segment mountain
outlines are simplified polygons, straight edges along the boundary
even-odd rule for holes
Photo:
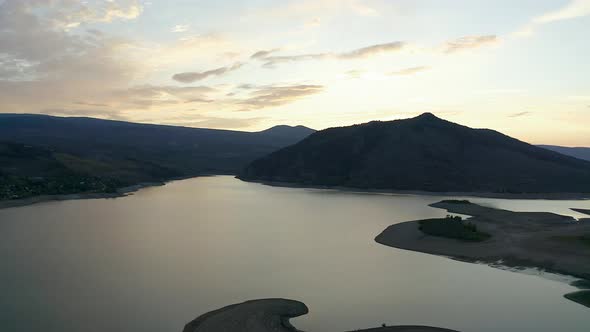
[[[251,181],[269,181],[313,185],[341,186],[363,188],[406,190],[484,192],[540,193],[559,192],[590,192],[590,163],[525,143],[492,130],[484,129],[474,129],[440,119],[428,112],[415,118],[384,122],[378,121],[346,127],[332,128],[316,132],[296,144],[272,153],[253,162],[239,174],[239,178]]]
[[[590,148],[584,147],[566,147],[547,145],[537,145],[540,147],[560,153],[566,155],[585,160],[590,161]]]
[[[278,125],[265,130],[259,132],[261,133],[278,137],[300,137],[301,140],[316,131],[304,126],[299,125],[299,126]]]
[[[90,118],[60,117],[26,114],[0,114],[0,179],[0,185],[16,182],[24,183],[33,178],[62,182],[77,177],[95,179],[119,185],[127,185],[150,181],[158,181],[207,173],[224,174],[235,174],[253,160],[278,149],[296,143],[314,131],[304,127],[277,126],[260,132],[245,132],[133,123]]]

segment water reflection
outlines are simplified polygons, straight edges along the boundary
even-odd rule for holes
[[[426,206],[442,197],[365,194],[321,190],[272,187],[244,182],[224,176],[192,179],[170,183],[163,187],[147,188],[127,198],[55,202],[0,211],[0,271],[3,295],[0,299],[0,330],[5,331],[110,331],[145,332],[181,331],[184,323],[211,309],[248,299],[270,297],[284,297],[305,301],[312,313],[293,322],[301,329],[312,331],[342,331],[388,323],[437,325],[464,331],[532,330],[539,331],[586,331],[590,325],[590,317],[586,308],[563,299],[562,295],[576,289],[563,282],[381,246],[372,239],[390,224],[414,219],[445,216],[446,212]],[[520,211],[548,211],[576,216],[570,207],[590,208],[589,201],[513,201],[469,198],[475,202]]]

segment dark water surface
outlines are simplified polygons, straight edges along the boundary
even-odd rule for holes
[[[310,307],[310,314],[293,322],[298,328],[313,332],[336,332],[386,324],[428,324],[468,331],[590,331],[590,310],[563,298],[564,294],[576,289],[559,280],[496,269],[486,266],[459,262],[440,257],[394,249],[377,244],[372,239],[390,224],[421,218],[444,216],[446,211],[426,207],[442,197],[365,194],[323,190],[280,188],[242,182],[226,175],[177,181],[162,187],[146,188],[126,198],[52,202],[0,211],[0,332],[87,332],[180,332],[185,323],[204,312],[233,303],[253,298],[284,297],[303,301]],[[497,207],[525,211],[549,211],[581,217],[569,207],[590,208],[590,201],[563,201],[470,199]]]

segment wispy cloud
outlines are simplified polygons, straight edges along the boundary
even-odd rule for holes
[[[388,73],[388,75],[399,76],[411,75],[428,70],[432,67],[426,66],[418,66],[416,67],[411,67]]]
[[[508,117],[513,118],[526,116],[531,114],[531,112],[529,111],[526,111],[522,112],[515,113],[508,115]]]
[[[445,42],[442,48],[444,53],[453,53],[495,44],[499,42],[499,38],[494,35],[476,35],[472,36],[466,36]]]
[[[71,116],[80,117],[96,117],[105,119],[125,121],[129,119],[121,112],[117,110],[107,109],[67,109],[45,109],[39,112],[42,114],[71,117]]]
[[[190,26],[189,24],[178,24],[173,27],[172,26],[171,32],[178,33],[180,33],[185,32],[189,30]]]
[[[524,37],[532,35],[538,26],[549,23],[565,20],[573,19],[590,15],[590,0],[572,0],[562,7],[533,18],[530,22],[513,34],[514,35],[520,37]]]
[[[590,15],[590,0],[573,0],[563,7],[540,16],[533,19],[532,22],[540,24],[547,23],[564,20],[576,18],[585,16]]]
[[[243,128],[250,127],[267,118],[263,117],[243,118],[237,118],[233,117],[231,118],[192,114],[185,116],[184,121],[180,121],[176,120],[169,123],[173,125],[193,127],[210,128],[215,128],[238,129]]]
[[[245,65],[242,63],[236,63],[231,66],[221,67],[214,69],[202,72],[190,72],[178,73],[172,76],[173,80],[183,83],[191,83],[200,80],[204,79],[211,76],[219,76],[238,69]]]
[[[375,55],[394,52],[399,52],[408,44],[399,40],[394,42],[373,45],[349,51],[348,52],[336,53],[331,52],[327,53],[313,53],[293,55],[277,56],[271,56],[269,51],[259,51],[252,55],[252,58],[263,61],[265,67],[272,67],[278,64],[283,63],[300,61],[319,60],[334,59],[347,60],[367,58]]]
[[[305,85],[272,86],[262,86],[260,87],[248,85],[242,85],[240,88],[250,90],[247,98],[236,100],[236,104],[242,107],[241,111],[245,111],[279,106],[294,102],[308,96],[320,93],[325,88],[321,85]]]
[[[256,52],[249,57],[252,59],[263,59],[267,57],[271,54],[279,51],[278,47],[274,49],[266,50],[261,50]]]
[[[188,87],[168,86],[143,85],[115,91],[111,94],[116,98],[113,102],[125,107],[133,107],[148,108],[152,106],[173,105],[177,104],[198,102],[207,103],[211,101],[210,95],[216,93],[217,89],[207,86],[192,86]]]

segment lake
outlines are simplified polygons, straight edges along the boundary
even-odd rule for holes
[[[175,181],[161,187],[145,188],[125,198],[64,201],[0,210],[0,330],[4,332],[22,331],[67,332],[181,332],[185,323],[210,310],[248,299],[282,297],[303,301],[310,309],[310,314],[293,320],[294,325],[305,331],[340,332],[388,324],[426,324],[468,331],[588,331],[590,327],[590,310],[563,298],[563,294],[576,290],[565,282],[569,278],[539,273],[520,273],[382,246],[373,241],[374,237],[391,224],[416,219],[445,216],[447,212],[426,206],[444,197],[359,193],[312,189],[274,187],[240,181],[228,175]],[[568,208],[575,207],[590,209],[590,201],[513,200],[469,198],[473,202],[519,211],[545,211],[582,217]]]

